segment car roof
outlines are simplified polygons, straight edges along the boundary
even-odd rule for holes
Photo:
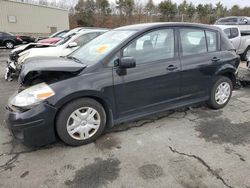
[[[153,23],[147,23],[131,25],[120,27],[113,30],[132,30],[141,31],[151,29],[162,27],[170,26],[175,27],[199,27],[209,29],[219,30],[218,28],[212,25],[201,24],[197,23],[179,22],[157,22]]]
[[[222,29],[231,28],[235,28],[239,29],[240,28],[236,25],[215,25],[215,27],[218,27]]]
[[[103,30],[105,29],[99,30],[95,30],[91,29],[93,30],[86,30],[77,32],[76,34],[71,37],[71,39],[68,39],[70,40],[65,43],[69,43],[69,41],[72,41],[85,34],[97,32],[104,32],[102,31],[106,32],[109,30]]]
[[[106,29],[87,29],[85,30],[81,30],[76,33],[77,34],[87,33],[98,32],[105,32],[110,30]]]
[[[250,19],[250,17],[244,16],[230,16],[226,17],[223,17],[218,20],[224,19],[233,18],[245,18]]]

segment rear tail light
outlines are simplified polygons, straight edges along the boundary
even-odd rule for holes
[[[21,41],[23,40],[19,37],[21,36],[16,36],[16,39]]]

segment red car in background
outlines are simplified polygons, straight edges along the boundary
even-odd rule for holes
[[[48,38],[43,39],[36,41],[39,43],[55,44],[56,43],[62,39],[65,34],[69,32],[69,30],[61,30],[63,31],[59,31],[53,34]]]
[[[57,38],[50,38],[39,40],[38,43],[43,43],[54,44],[61,40],[63,38],[59,38],[55,37]]]

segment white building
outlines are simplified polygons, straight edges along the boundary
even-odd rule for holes
[[[65,29],[69,29],[69,23],[68,10],[57,8],[44,6],[25,3],[21,2],[17,2],[12,0],[0,0],[0,31],[4,31],[19,34],[33,35],[46,36],[57,31]]]

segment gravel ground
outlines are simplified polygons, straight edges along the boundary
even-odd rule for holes
[[[202,105],[190,108],[167,112],[148,117],[142,120],[120,125],[110,130],[94,143],[79,147],[69,147],[60,142],[41,148],[28,148],[14,141],[4,125],[4,108],[10,95],[16,90],[17,86],[16,82],[5,82],[3,76],[5,69],[5,63],[9,51],[0,48],[0,116],[1,120],[0,133],[0,187],[21,187],[25,188],[32,187],[94,187],[113,187],[132,188],[144,187],[203,188],[209,187],[214,188],[230,187],[250,188],[250,91],[250,87],[242,88],[233,92],[232,101],[222,110],[211,110]],[[241,76],[247,79],[249,74],[242,63]]]

